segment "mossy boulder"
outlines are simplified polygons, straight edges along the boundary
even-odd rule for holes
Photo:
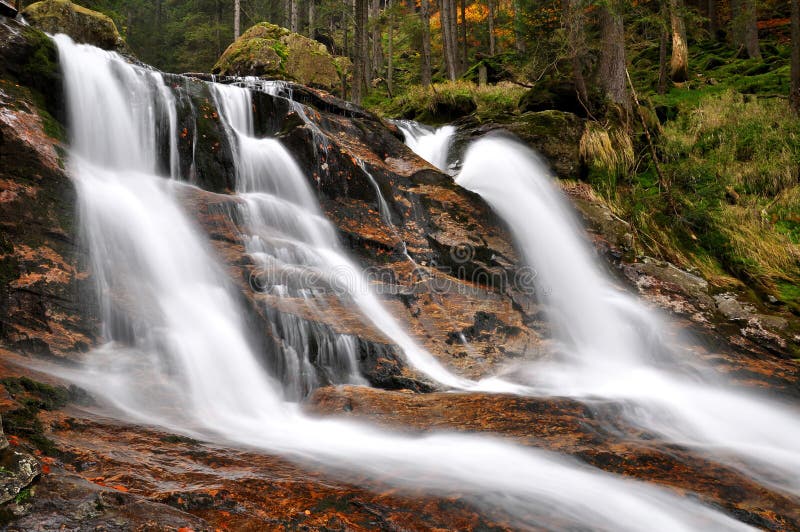
[[[213,68],[214,73],[224,75],[258,76],[293,81],[306,85],[317,87],[330,91],[336,88],[349,65],[330,54],[324,44],[295,33],[274,24],[262,22],[250,28],[226,49]]]
[[[41,30],[52,34],[63,33],[69,35],[75,42],[90,44],[109,50],[126,51],[127,47],[111,18],[99,12],[91,10],[73,3],[68,0],[44,0],[30,5],[23,10],[22,14],[31,25]]]
[[[584,177],[585,169],[580,156],[580,143],[585,127],[585,120],[572,113],[554,110],[536,112],[528,112],[502,120],[486,122],[481,122],[473,116],[467,117],[454,122],[457,129],[454,139],[453,151],[457,159],[462,159],[467,148],[471,142],[489,133],[500,131],[510,132],[521,141],[537,151],[548,163],[553,173],[560,178],[575,179]]]

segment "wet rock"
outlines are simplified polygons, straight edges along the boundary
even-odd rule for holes
[[[70,36],[75,42],[90,44],[109,50],[125,51],[127,47],[111,18],[99,12],[91,10],[66,0],[42,0],[26,7],[22,13],[26,20],[32,25],[42,31],[53,34],[64,33]]]
[[[657,438],[626,422],[619,404],[600,401],[582,403],[571,399],[525,397],[472,393],[438,393],[421,395],[353,387],[329,387],[317,390],[304,405],[309,413],[371,422],[406,433],[419,434],[443,430],[472,433],[479,432],[501,435],[519,444],[548,449],[570,454],[597,467],[627,476],[650,481],[675,490],[682,495],[691,490],[701,501],[733,511],[742,521],[768,528],[793,528],[800,525],[800,512],[790,497],[762,487],[734,469],[705,454],[674,446],[664,448]]]
[[[196,532],[213,530],[204,520],[166,505],[152,502],[141,497],[112,488],[107,488],[54,468],[49,475],[44,475],[24,502],[24,507],[6,523],[6,530],[13,531],[36,530],[95,530],[122,531],[164,530],[192,530]]]
[[[97,327],[95,305],[89,291],[91,285],[85,269],[85,258],[75,239],[75,190],[64,170],[62,155],[63,127],[49,112],[34,103],[39,100],[34,89],[21,86],[38,68],[44,73],[55,67],[43,60],[56,51],[41,32],[8,21],[0,24],[0,40],[12,50],[0,60],[0,212],[0,343],[29,354],[62,356],[79,354],[93,344]],[[55,84],[53,94],[60,90],[60,85]]]
[[[251,27],[226,49],[213,68],[214,73],[224,75],[261,76],[271,79],[283,79],[331,90],[339,86],[342,73],[347,71],[348,65],[346,59],[332,56],[324,45],[314,40],[267,22],[262,22]]]

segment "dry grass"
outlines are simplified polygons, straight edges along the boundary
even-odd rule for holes
[[[627,175],[631,170],[634,164],[634,152],[631,138],[626,132],[616,128],[607,129],[596,122],[587,122],[585,130],[580,141],[579,151],[582,158],[591,166],[603,171],[617,175]]]

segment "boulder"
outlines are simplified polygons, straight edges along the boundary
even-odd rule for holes
[[[112,19],[103,14],[72,3],[68,0],[44,0],[30,5],[23,10],[22,14],[31,25],[45,32],[53,34],[64,33],[68,35],[76,42],[90,44],[109,50],[123,51],[127,48]]]
[[[585,120],[572,113],[555,110],[528,112],[501,120],[481,123],[472,116],[454,122],[457,128],[453,148],[458,159],[462,159],[468,145],[473,141],[488,133],[500,130],[509,132],[530,147],[536,150],[548,164],[552,172],[559,178],[574,179],[582,177],[585,172],[580,155],[580,141],[585,128]]]
[[[262,22],[251,27],[226,49],[213,68],[214,73],[222,75],[260,76],[268,78],[288,80],[329,90],[336,88],[340,83],[341,75],[349,66],[347,58],[336,57],[330,54],[324,44],[308,38],[273,24]]]

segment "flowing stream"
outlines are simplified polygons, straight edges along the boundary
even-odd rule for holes
[[[629,419],[675,443],[701,449],[769,485],[800,496],[800,411],[726,384],[710,368],[702,366],[683,345],[670,339],[668,323],[626,292],[614,287],[597,265],[566,202],[541,163],[530,150],[512,140],[497,136],[476,141],[468,149],[456,183],[481,195],[508,224],[525,259],[538,272],[537,281],[560,347],[555,356],[522,369],[529,383],[542,395],[610,398],[621,402]]]
[[[450,125],[434,128],[409,120],[398,120],[394,122],[404,135],[406,142],[410,149],[434,166],[445,172],[449,171],[449,150],[456,130],[455,126]]]
[[[215,253],[180,201],[187,194],[203,193],[180,180],[180,164],[174,153],[176,132],[175,101],[159,73],[128,64],[118,55],[75,43],[63,35],[55,36],[63,69],[71,137],[69,171],[78,192],[79,216],[90,255],[108,342],[91,353],[82,369],[60,372],[109,402],[122,416],[204,439],[257,448],[345,473],[351,470],[402,488],[420,488],[434,494],[458,493],[467,501],[481,508],[500,508],[520,528],[549,526],[614,530],[669,530],[743,529],[747,527],[722,513],[654,486],[614,476],[552,453],[511,444],[496,438],[441,433],[417,437],[402,436],[361,424],[305,416],[294,399],[320,380],[361,383],[347,338],[330,337],[326,360],[313,360],[302,344],[311,333],[297,323],[297,334],[276,353],[261,353],[247,329],[236,290]],[[365,286],[361,273],[342,252],[302,173],[279,140],[254,137],[249,92],[244,88],[211,86],[236,146],[236,203],[241,210],[247,251],[260,267],[281,270],[298,267],[346,277],[355,286],[343,297],[403,351],[411,363],[435,379],[458,388],[481,388],[448,372],[416,344]],[[479,144],[469,155],[460,183],[480,191],[503,215],[507,214],[479,176],[489,145]],[[276,283],[270,288],[281,297],[293,291],[310,306],[322,305],[312,287]],[[536,264],[536,245],[519,238],[530,261]],[[636,352],[618,353],[620,369],[634,359]],[[166,164],[159,159],[157,146],[171,147]],[[573,343],[598,355],[577,332]],[[581,377],[586,394],[598,391]],[[616,346],[608,333],[601,347]],[[500,389],[517,389],[508,382]],[[508,179],[522,179],[519,171]],[[595,302],[597,312],[606,307]]]

